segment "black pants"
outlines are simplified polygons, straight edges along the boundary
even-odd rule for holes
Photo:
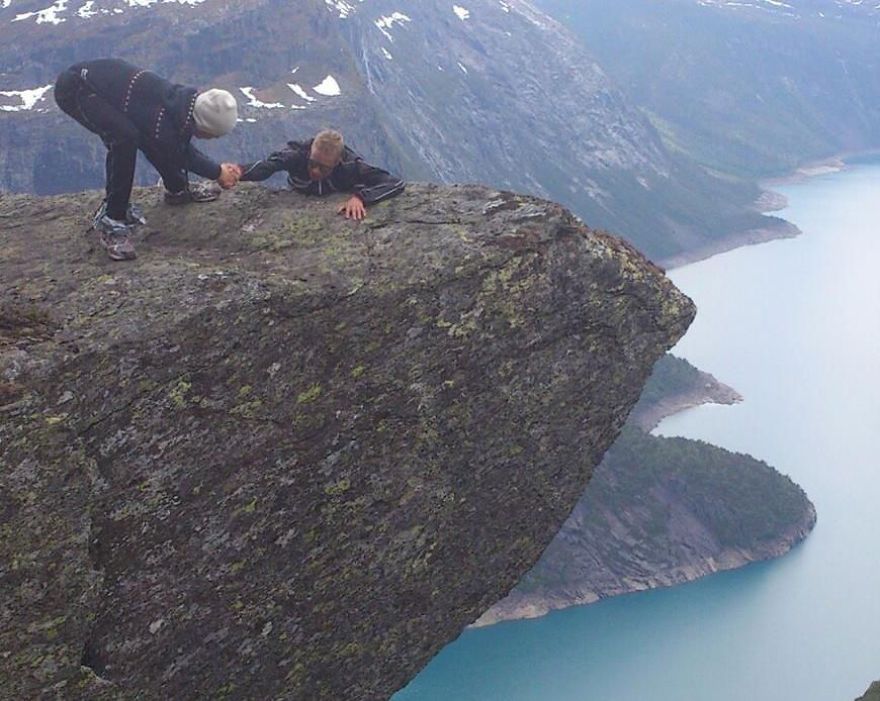
[[[165,187],[172,192],[179,192],[187,188],[187,174],[161,154],[158,149],[150,146],[148,139],[143,139],[136,125],[122,112],[114,107],[93,91],[79,75],[71,71],[65,71],[57,78],[54,95],[59,108],[87,129],[100,137],[108,150],[106,160],[106,214],[113,219],[124,220],[131,196],[135,170],[137,152],[139,148],[162,177]]]

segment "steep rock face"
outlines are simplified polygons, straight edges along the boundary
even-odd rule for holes
[[[476,187],[412,186],[404,196],[375,208],[361,226],[337,217],[334,203],[246,186],[210,205],[167,209],[153,190],[138,193],[150,222],[139,240],[139,260],[129,265],[110,264],[82,232],[99,195],[46,197],[1,196],[0,421],[0,687],[13,698],[117,699],[384,699],[411,678],[440,648],[510,588],[538,557],[570,512],[599,458],[617,435],[655,360],[685,331],[694,308],[653,265],[620,240],[589,229],[556,204]]]
[[[718,179],[667,148],[646,118],[626,101],[585,47],[564,27],[521,0],[473,0],[462,7],[441,0],[337,2],[313,0],[285,4],[268,0],[138,3],[121,0],[72,0],[41,23],[39,14],[16,19],[45,7],[47,0],[11,0],[0,7],[0,87],[10,111],[0,111],[0,188],[48,194],[100,185],[103,166],[100,143],[56,111],[49,89],[59,71],[77,59],[116,54],[186,84],[227,87],[240,99],[242,122],[231,136],[205,148],[219,158],[247,160],[264,156],[291,138],[305,138],[325,124],[341,127],[357,150],[410,178],[453,182],[481,182],[555,199],[592,223],[623,235],[654,259],[664,259],[735,232],[780,224],[749,209],[757,187]]]

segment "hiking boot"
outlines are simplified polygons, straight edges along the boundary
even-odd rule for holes
[[[207,183],[196,182],[189,184],[188,188],[178,193],[173,193],[166,190],[164,196],[164,200],[167,204],[176,205],[187,204],[193,202],[197,203],[214,201],[219,198],[220,193],[218,189]]]
[[[146,219],[140,207],[130,203],[127,209],[125,219],[125,224],[133,226],[146,224]],[[93,218],[92,227],[96,230],[101,231],[100,221],[106,214],[106,199],[99,206]]]
[[[196,203],[213,201],[218,199],[220,195],[220,189],[212,183],[202,182],[198,182],[189,184],[189,190],[191,201]]]
[[[131,226],[144,225],[147,223],[143,212],[139,206],[134,204],[129,204],[126,213],[125,223]]]
[[[130,238],[130,226],[124,222],[112,219],[105,214],[96,223],[95,227],[99,234],[99,240],[101,245],[107,252],[108,257],[112,260],[117,261],[132,260],[136,258],[136,252]]]
[[[129,234],[120,235],[108,234],[102,232],[100,235],[100,242],[102,246],[106,250],[109,259],[115,261],[124,261],[137,259],[136,252]]]

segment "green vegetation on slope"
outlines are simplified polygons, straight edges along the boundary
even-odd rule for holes
[[[699,370],[686,360],[667,353],[657,362],[637,404],[633,411],[635,413],[642,411],[668,397],[683,394],[700,386],[703,381],[704,376]]]
[[[507,598],[486,615],[488,621],[519,617],[522,605],[555,608],[640,589],[674,584],[744,563],[780,555],[805,537],[815,520],[815,510],[801,488],[762,461],[693,439],[656,437],[642,430],[641,416],[649,415],[665,402],[674,410],[677,398],[708,397],[706,380],[716,381],[681,358],[667,354],[658,361],[627,426],[596,471],[593,480],[563,528],[538,563]]]
[[[693,439],[653,437],[629,425],[609,451],[568,522],[534,568],[519,584],[513,595],[563,595],[567,590],[595,592],[599,596],[689,579],[683,572],[714,571],[726,552],[735,550],[751,554],[751,559],[761,559],[779,554],[801,539],[812,525],[813,508],[802,489],[762,461]]]
[[[744,454],[734,453],[702,441],[651,436],[635,429],[627,429],[608,454],[604,468],[615,475],[615,491],[606,495],[621,506],[639,498],[640,489],[650,489],[652,483],[663,483],[686,503],[694,515],[715,534],[723,547],[752,548],[756,542],[773,539],[803,520],[807,500],[803,490],[789,478],[779,473],[764,462]]]

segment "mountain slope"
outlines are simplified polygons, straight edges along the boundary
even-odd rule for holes
[[[461,182],[477,181],[526,191],[564,203],[592,225],[623,234],[655,259],[665,259],[744,230],[779,225],[750,209],[759,192],[754,186],[711,176],[687,158],[669,151],[648,121],[625,100],[587,50],[565,28],[523,1],[472,0],[463,7],[438,0],[280,3],[266,0],[145,3],[132,0],[74,0],[45,16],[45,0],[6,0],[0,16],[0,88],[7,93],[0,134],[0,186],[17,191],[55,192],[100,184],[101,146],[55,112],[48,89],[58,71],[76,59],[103,54],[120,55],[188,84],[225,86],[241,98],[243,121],[233,136],[208,147],[216,156],[253,158],[329,123],[343,129],[359,150],[409,177]]]
[[[865,694],[856,701],[880,701],[880,681],[874,682]]]
[[[538,4],[580,35],[631,100],[645,109],[669,146],[687,154],[709,168],[749,177],[785,174],[804,162],[843,152],[880,148],[880,10],[876,3],[815,1],[811,0],[728,2],[721,0],[584,0],[575,4],[561,0],[538,0]]]

